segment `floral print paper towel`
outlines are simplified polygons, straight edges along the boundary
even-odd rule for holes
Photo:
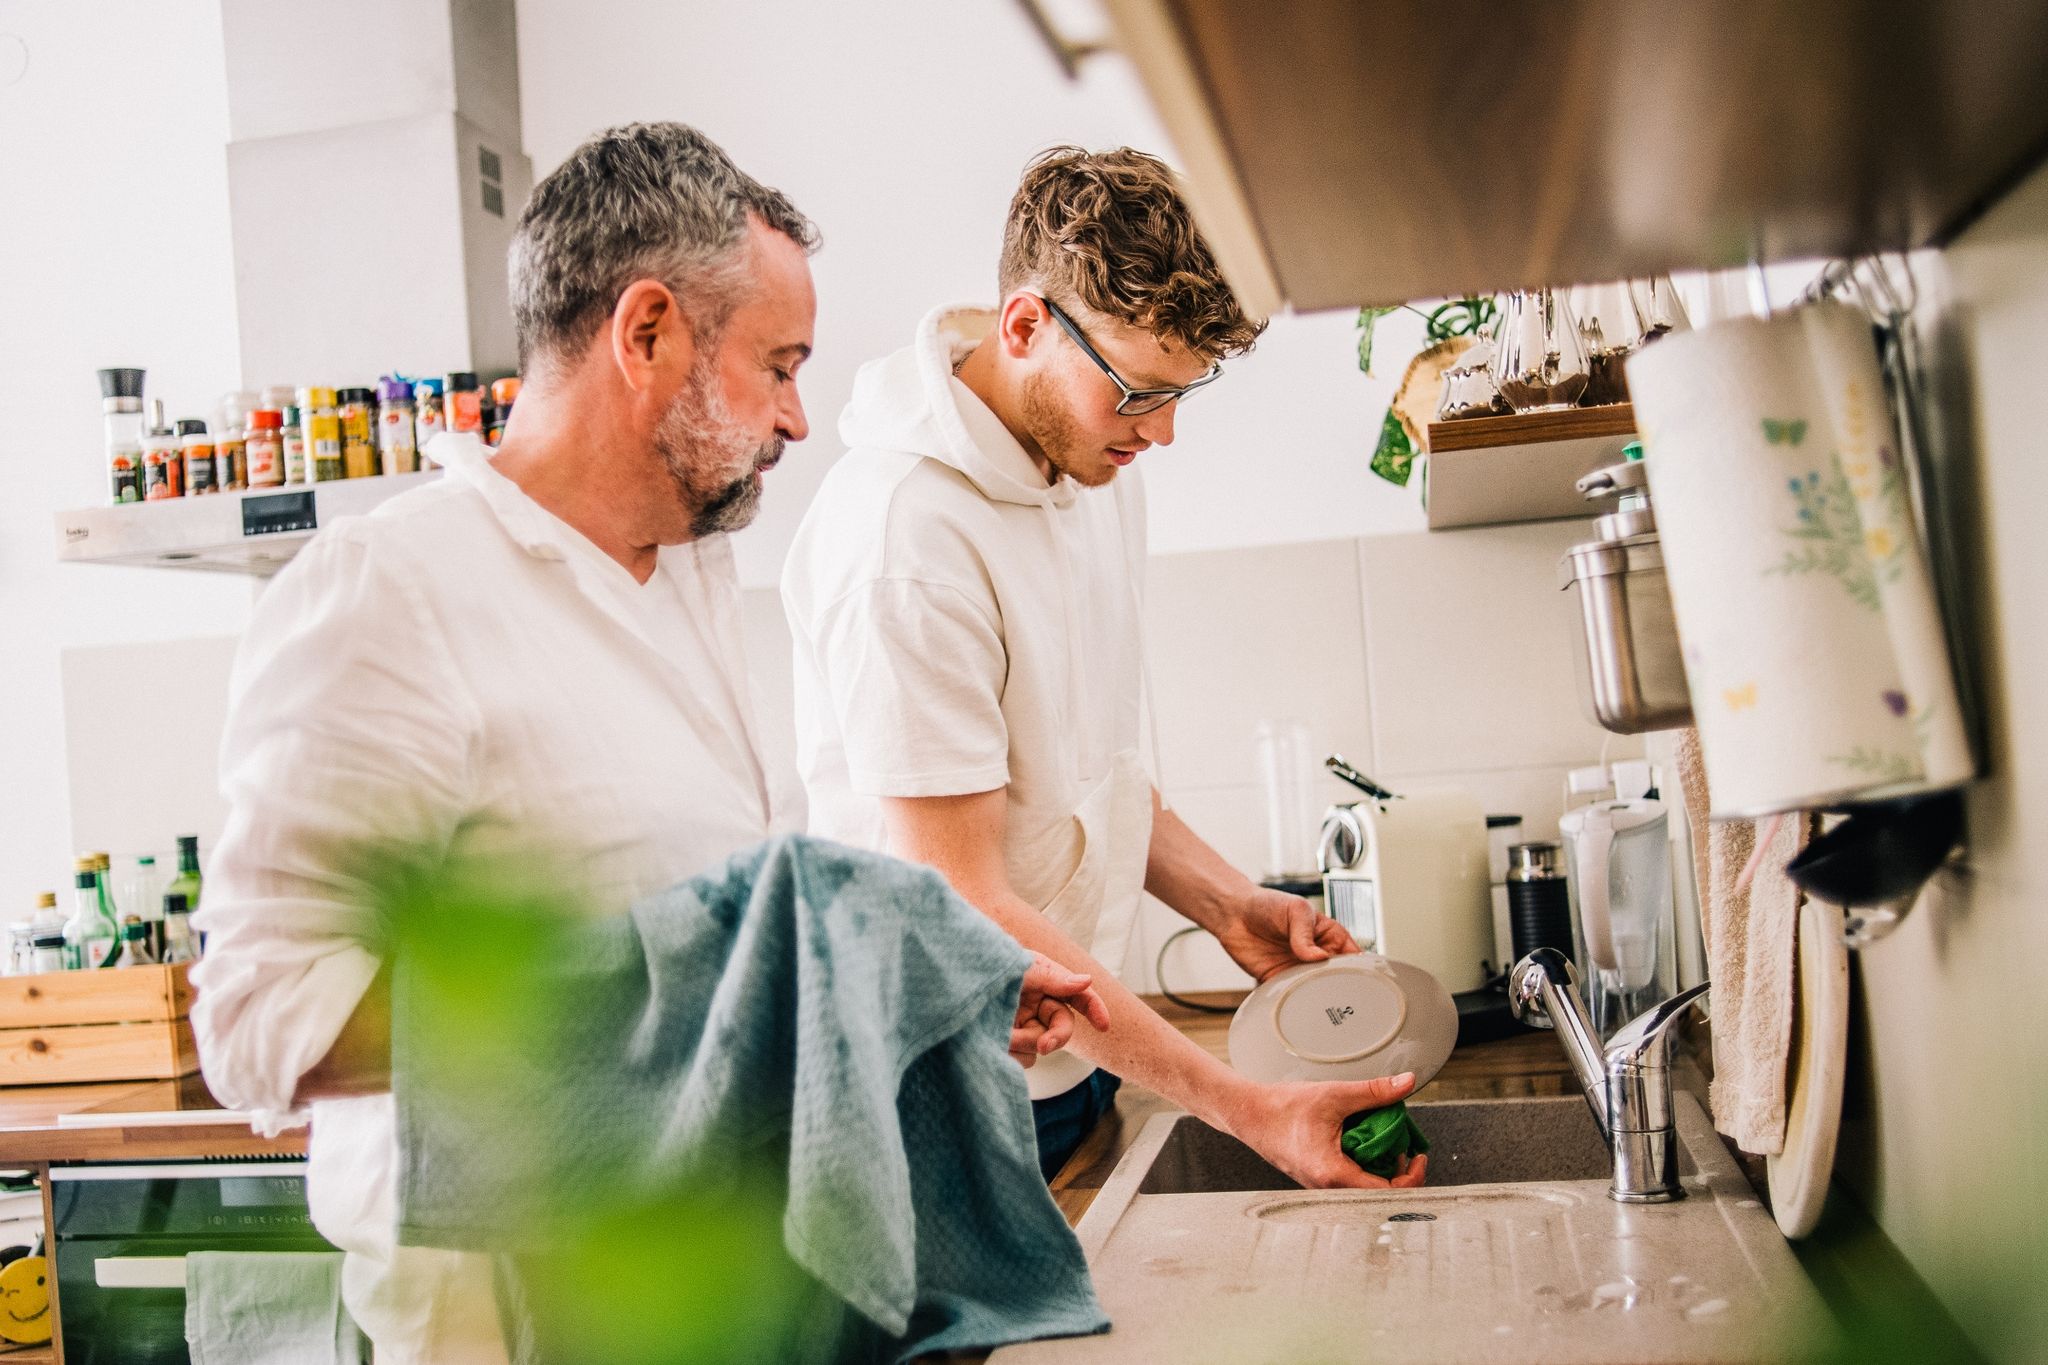
[[[1628,361],[1628,378],[1644,443],[1669,582],[1718,819],[1952,785],[1970,777],[1970,763],[1927,563],[1916,529],[1869,324],[1857,311],[1824,303],[1769,319],[1739,319],[1662,340]]]

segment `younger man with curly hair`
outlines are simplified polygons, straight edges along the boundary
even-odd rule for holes
[[[1160,804],[1138,756],[1142,688],[1138,601],[1146,553],[1143,493],[1132,465],[1150,446],[1170,443],[1181,402],[1220,376],[1223,359],[1248,351],[1261,329],[1239,308],[1163,162],[1127,148],[1099,154],[1057,147],[1028,166],[1005,225],[997,308],[945,307],[927,316],[910,346],[863,369],[839,429],[850,450],[832,469],[798,533],[781,585],[795,647],[799,749],[815,832],[931,864],[1026,947],[1094,980],[1108,1017],[1068,1019],[1058,1002],[1044,1004],[1044,1024],[1073,1039],[1028,1072],[1047,1178],[1078,1148],[1126,1075],[1240,1138],[1308,1186],[1382,1185],[1342,1154],[1337,1137],[1345,1116],[1400,1099],[1413,1079],[1330,1085],[1254,1085],[1190,1042],[1116,981],[1146,889],[1214,934],[1238,963],[1260,980],[1291,964],[1357,950],[1347,933],[1301,900],[1253,885]],[[1420,1184],[1424,1158],[1395,1183]]]

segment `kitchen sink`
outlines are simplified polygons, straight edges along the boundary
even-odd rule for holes
[[[1583,1098],[1572,1097],[1411,1104],[1410,1111],[1431,1143],[1427,1180],[1431,1188],[1486,1183],[1606,1180],[1610,1170],[1610,1156]],[[1300,1187],[1241,1142],[1184,1114],[1170,1116],[1170,1127],[1136,1189],[1143,1195],[1292,1190]],[[1680,1176],[1696,1173],[1688,1154],[1680,1152]]]
[[[1828,1319],[1821,1300],[1691,1094],[1673,1096],[1683,1198],[1663,1205],[1621,1204],[1608,1198],[1609,1158],[1582,1098],[1427,1102],[1410,1106],[1432,1145],[1428,1186],[1411,1190],[1304,1190],[1232,1139],[1179,1112],[1151,1118],[1076,1229],[1113,1330],[1104,1336],[1035,1342],[996,1352],[991,1365],[1097,1365],[1141,1361],[1253,1365],[1481,1361],[1496,1365],[1545,1362],[1745,1362],[1794,1358],[1817,1341]]]

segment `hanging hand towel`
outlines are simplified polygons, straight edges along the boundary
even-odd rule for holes
[[[342,1302],[342,1256],[340,1252],[242,1252],[194,1251],[185,1255],[186,1339],[192,1365],[359,1365],[368,1358],[361,1335]]]
[[[1676,746],[1679,777],[1692,830],[1696,881],[1711,989],[1713,1078],[1709,1099],[1716,1128],[1749,1153],[1773,1156],[1782,1150],[1787,1116],[1787,1063],[1793,1018],[1795,932],[1801,895],[1783,870],[1804,843],[1805,817],[1778,821],[1747,888],[1738,886],[1743,872],[1755,855],[1759,828],[1748,820],[1709,822],[1709,781],[1697,731],[1680,731]]]

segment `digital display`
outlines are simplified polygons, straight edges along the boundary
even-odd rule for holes
[[[245,497],[242,503],[243,533],[245,537],[281,532],[317,529],[314,491],[310,490]]]

